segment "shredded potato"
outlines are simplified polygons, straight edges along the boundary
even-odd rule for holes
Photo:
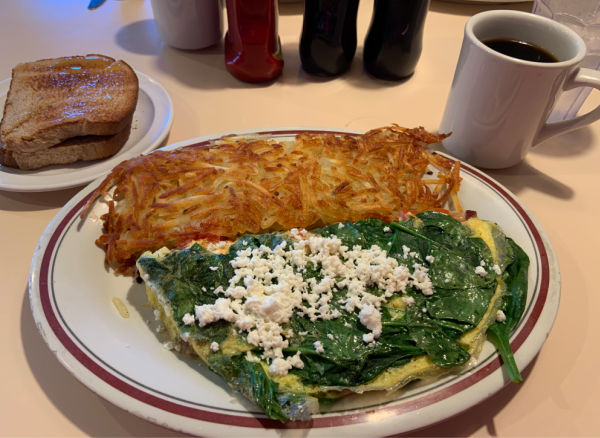
[[[361,135],[300,133],[294,141],[284,142],[262,139],[222,138],[218,143],[193,145],[171,151],[158,151],[123,162],[114,168],[93,194],[81,217],[84,217],[98,197],[108,197],[108,211],[103,217],[103,233],[95,242],[106,251],[106,263],[118,274],[135,275],[135,260],[146,250],[154,251],[162,247],[181,248],[196,240],[211,241],[234,239],[242,234],[286,230],[296,227],[310,228],[340,221],[354,221],[374,217],[388,221],[397,220],[408,211],[443,210],[462,211],[456,195],[460,186],[459,163],[428,150],[427,145],[440,141],[445,135],[433,135],[421,128],[407,129],[395,125],[373,130]]]

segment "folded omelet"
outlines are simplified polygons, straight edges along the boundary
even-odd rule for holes
[[[415,379],[434,378],[473,365],[489,330],[496,341],[507,345],[509,332],[521,316],[527,285],[528,256],[494,223],[473,218],[462,223],[440,212],[423,212],[402,222],[387,223],[379,219],[337,223],[317,230],[293,229],[287,232],[244,236],[235,241],[204,245],[197,243],[184,250],[162,250],[144,253],[137,261],[137,270],[146,284],[148,299],[165,326],[171,339],[199,358],[232,387],[261,407],[268,417],[284,421],[305,419],[320,410],[320,401],[330,401],[349,394],[370,391],[395,391]],[[512,375],[519,375],[511,356],[503,359],[513,367]]]

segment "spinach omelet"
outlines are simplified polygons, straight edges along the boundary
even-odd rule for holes
[[[146,284],[148,298],[172,339],[194,354],[235,389],[254,402],[271,418],[284,421],[305,419],[319,410],[319,402],[328,402],[348,394],[374,390],[396,390],[412,380],[439,376],[465,368],[476,358],[487,336],[495,343],[513,380],[521,381],[507,338],[523,313],[527,289],[528,256],[494,223],[473,218],[462,223],[443,213],[429,211],[418,214],[402,222],[387,223],[378,219],[338,223],[309,232],[296,228],[288,232],[243,236],[234,242],[203,246],[197,243],[185,250],[162,250],[144,253],[137,261],[138,272]]]

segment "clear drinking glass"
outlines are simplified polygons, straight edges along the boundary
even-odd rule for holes
[[[596,0],[534,0],[533,13],[553,19],[569,27],[582,37],[587,47],[587,54],[580,66],[600,70],[600,1]],[[564,91],[559,98],[548,120],[551,122],[574,118],[592,89],[587,87]]]

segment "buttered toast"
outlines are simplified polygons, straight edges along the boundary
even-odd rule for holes
[[[0,147],[0,163],[7,166],[27,170],[33,170],[55,164],[67,164],[79,161],[85,161],[106,158],[116,154],[127,141],[130,134],[130,127],[128,126],[117,134],[104,136],[100,135],[93,135],[77,137],[66,140],[56,145],[46,149],[34,152],[15,152],[7,150],[3,147]]]
[[[100,158],[116,153],[127,140],[137,102],[139,87],[137,76],[128,64],[103,55],[85,55],[42,60],[19,64],[13,69],[11,82],[0,127],[3,149],[0,153],[0,163],[24,168],[36,168],[46,165]],[[77,146],[77,150],[69,151],[68,146]],[[33,154],[41,154],[35,159]]]

